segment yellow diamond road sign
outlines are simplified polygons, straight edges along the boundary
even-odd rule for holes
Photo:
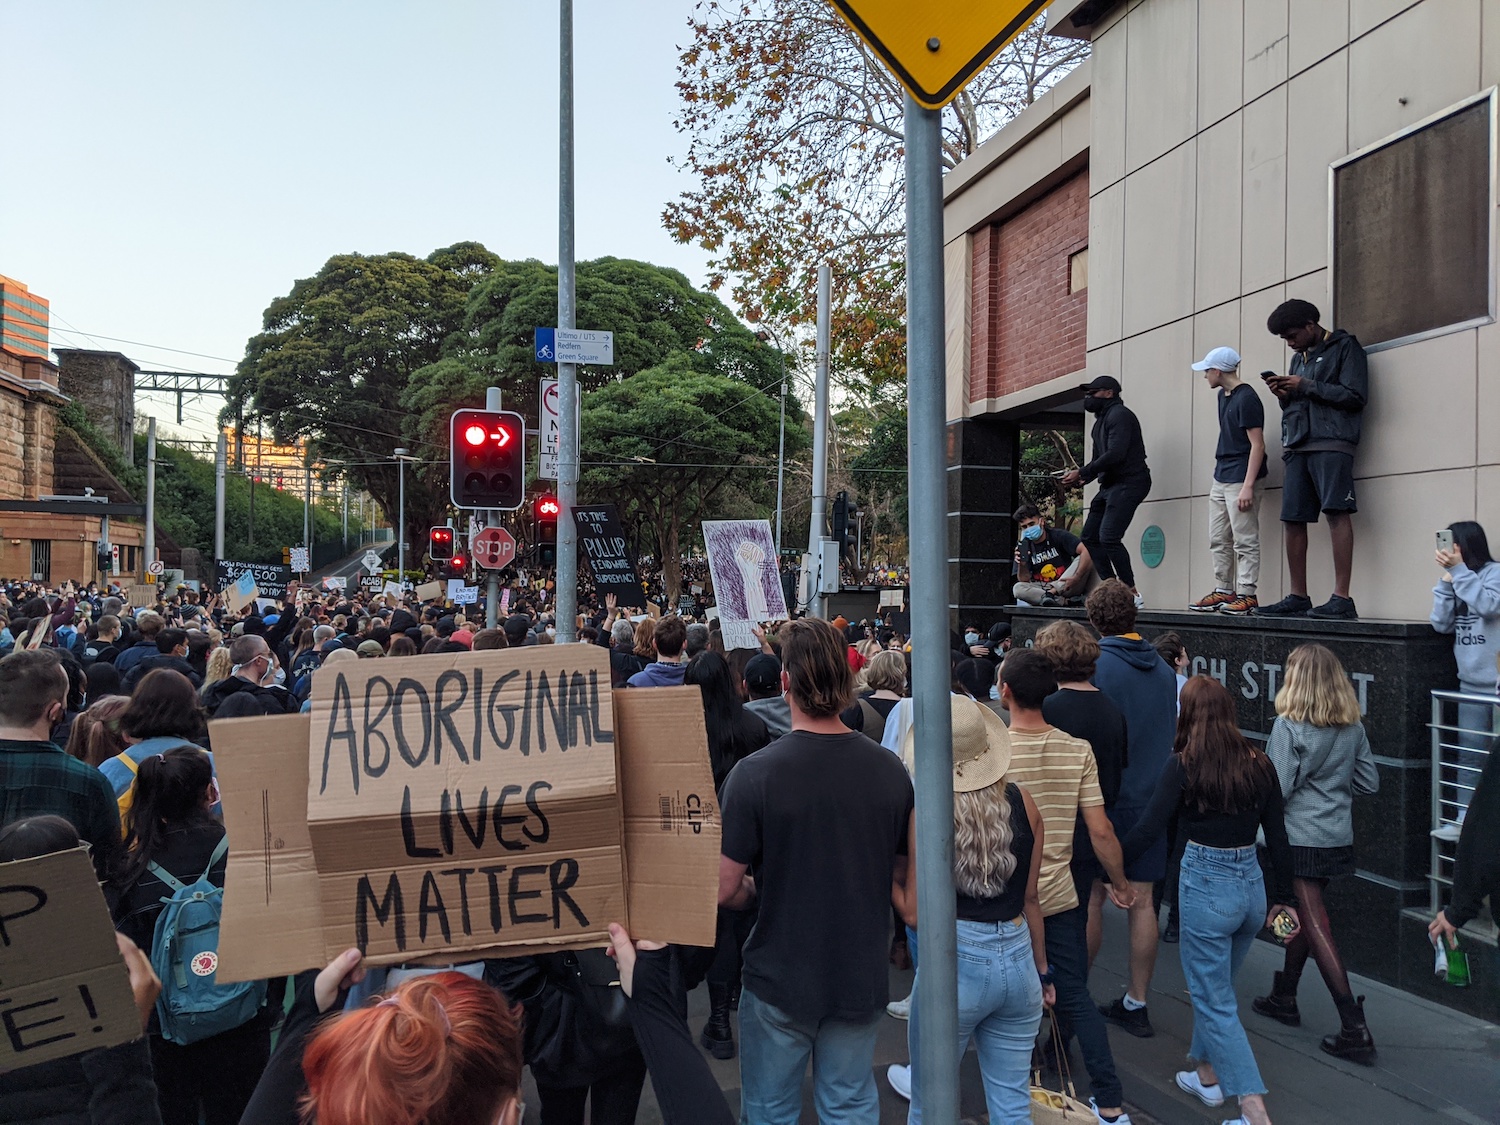
[[[834,8],[874,50],[918,103],[929,109],[939,109],[953,99],[966,83],[1018,34],[1051,0],[830,0]]]

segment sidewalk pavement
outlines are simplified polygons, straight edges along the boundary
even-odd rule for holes
[[[1350,976],[1356,994],[1366,995],[1366,1013],[1380,1053],[1374,1068],[1331,1059],[1318,1048],[1319,1040],[1339,1026],[1336,1011],[1315,967],[1310,962],[1299,997],[1304,1026],[1291,1029],[1250,1011],[1250,999],[1269,990],[1272,972],[1282,964],[1279,948],[1257,941],[1236,981],[1244,1024],[1270,1092],[1266,1103],[1275,1125],[1500,1125],[1500,1028],[1365,978]],[[1217,1125],[1235,1111],[1232,1103],[1211,1111],[1175,1087],[1174,1072],[1184,1068],[1193,1017],[1175,945],[1161,945],[1148,1007],[1156,1036],[1143,1040],[1111,1027],[1111,1042],[1135,1125]],[[1090,982],[1095,999],[1106,1003],[1124,991],[1127,960],[1125,918],[1118,911],[1106,910],[1106,940]],[[882,1125],[905,1125],[906,1105],[885,1082],[886,1064],[907,1061],[905,1022],[884,1020],[875,1055]],[[983,1121],[985,1107],[974,1053],[967,1053],[961,1067],[961,1108],[966,1120]],[[738,1111],[740,1082],[737,1061],[709,1061],[732,1109]],[[696,1037],[707,1012],[706,988],[689,997],[689,1023]],[[660,1125],[660,1115],[648,1079],[637,1125]],[[892,997],[906,995],[912,974],[891,972]],[[809,1077],[804,1086],[803,1124],[816,1124]],[[1075,1043],[1073,1053],[1080,1098],[1087,1100],[1087,1081]],[[539,1120],[531,1108],[526,1121]]]

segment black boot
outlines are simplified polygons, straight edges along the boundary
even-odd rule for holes
[[[1332,1056],[1366,1065],[1373,1065],[1376,1055],[1375,1044],[1366,1023],[1363,1008],[1364,997],[1351,997],[1335,998],[1341,1020],[1341,1029],[1338,1034],[1324,1037],[1321,1043],[1322,1050]]]
[[[727,984],[717,984],[710,982],[708,986],[711,1010],[701,1036],[701,1045],[717,1059],[726,1060],[735,1058],[735,1046],[729,1012],[731,987]]]
[[[1273,990],[1269,996],[1253,998],[1252,1008],[1258,1013],[1269,1017],[1289,1026],[1298,1027],[1302,1024],[1296,998],[1298,980],[1289,977],[1286,973],[1278,971],[1274,975]]]

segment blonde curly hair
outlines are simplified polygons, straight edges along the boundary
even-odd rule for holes
[[[1006,779],[1002,778],[993,784],[977,791],[954,793],[954,869],[955,885],[959,893],[975,898],[993,898],[1003,893],[1017,863],[1012,847],[1013,834]]]

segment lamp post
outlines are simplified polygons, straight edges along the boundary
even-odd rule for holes
[[[399,588],[404,582],[406,542],[405,537],[404,508],[404,467],[410,452],[405,448],[399,447],[394,450],[394,457],[398,463],[398,523],[397,530],[398,552],[398,574],[397,583]]]
[[[785,410],[786,376],[785,352],[778,337],[768,328],[756,334],[763,341],[769,338],[776,344],[780,361],[780,379],[779,390],[780,410],[775,539],[778,572],[781,566],[784,484]]]

